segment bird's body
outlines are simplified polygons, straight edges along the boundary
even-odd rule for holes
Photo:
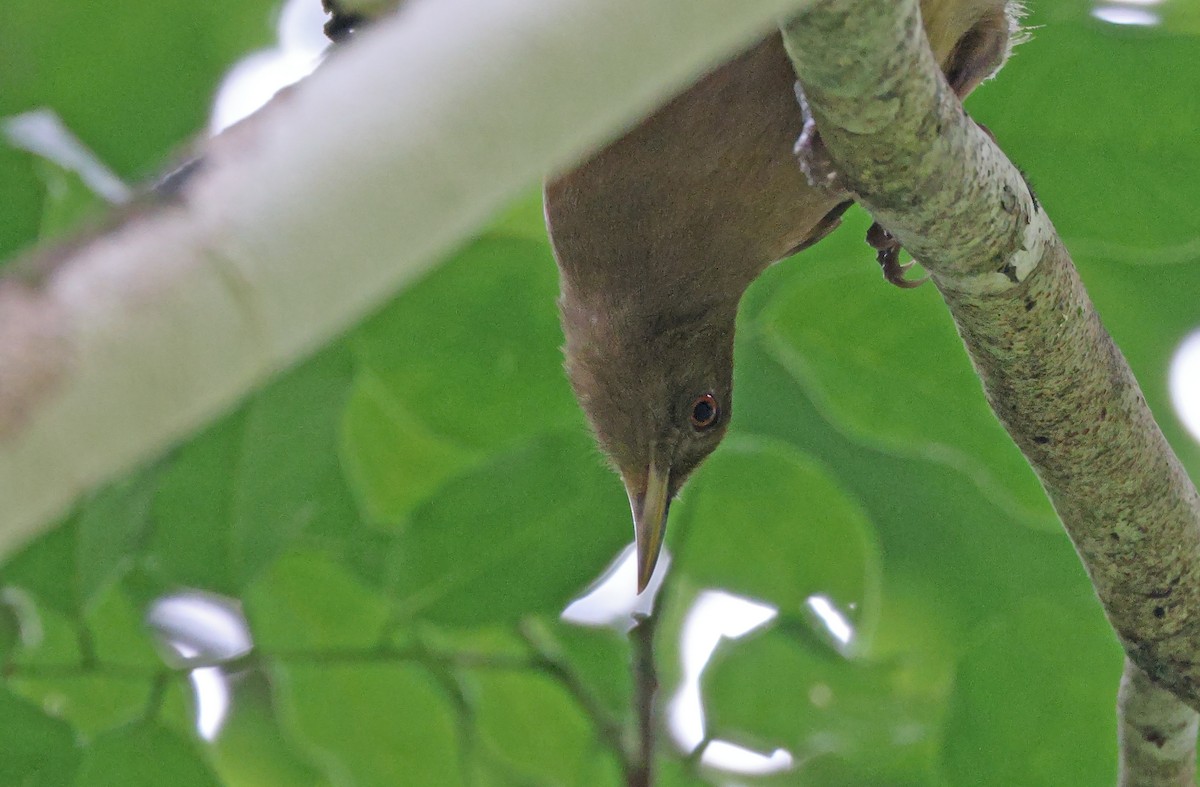
[[[732,412],[733,334],[738,303],[749,284],[771,263],[819,239],[835,225],[848,195],[809,184],[792,151],[804,121],[794,93],[795,74],[777,33],[707,75],[622,137],[576,168],[546,184],[546,219],[561,273],[561,306],[568,377],[602,448],[622,475],[634,514],[639,556],[639,589],[648,583],[661,542],[667,507],[687,477],[720,442]],[[927,0],[923,5],[935,52],[961,96],[996,68],[1006,51],[1011,23],[1003,0]]]

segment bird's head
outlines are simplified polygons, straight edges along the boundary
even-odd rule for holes
[[[573,388],[602,449],[621,476],[629,498],[635,526],[639,592],[644,590],[653,572],[662,545],[669,505],[688,477],[717,446],[726,432],[732,412],[733,337],[736,302],[711,304],[686,314],[664,309],[650,313],[619,304],[588,304],[565,293],[560,303],[565,336],[566,369]]]

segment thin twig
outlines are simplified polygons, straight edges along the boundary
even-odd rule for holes
[[[657,723],[656,702],[659,685],[653,647],[657,621],[656,608],[648,615],[635,617],[635,623],[629,634],[631,645],[631,664],[633,680],[634,706],[637,724],[637,744],[635,748],[634,768],[628,783],[630,787],[651,787],[654,780],[654,759]]]

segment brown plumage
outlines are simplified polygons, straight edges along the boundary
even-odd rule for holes
[[[561,273],[561,310],[568,377],[602,448],[624,479],[634,516],[639,565],[639,591],[649,582],[661,543],[668,505],[688,476],[720,442],[731,418],[734,321],[742,293],[768,265],[817,240],[834,227],[848,203],[845,194],[811,187],[792,154],[803,120],[793,89],[795,76],[778,34],[773,34],[696,83],[625,135],[573,170],[546,184],[546,218]],[[927,0],[921,5],[934,52],[955,89],[963,96],[1002,63],[1011,39],[1012,17],[1003,0]]]

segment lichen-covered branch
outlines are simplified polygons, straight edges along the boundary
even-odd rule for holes
[[[1111,623],[1132,661],[1153,680],[1194,708],[1200,708],[1200,497],[1155,423],[1127,363],[1103,327],[1053,226],[1023,177],[982,129],[969,119],[937,69],[924,39],[916,0],[842,0],[817,4],[785,25],[785,38],[815,123],[842,184],[926,267],[949,307],[996,414],[1035,469],[1078,550]],[[1163,710],[1162,725],[1176,725],[1181,714],[1195,721],[1194,711],[1133,697],[1151,682],[1131,681],[1122,707]]]
[[[1198,717],[1188,706],[1182,705],[1174,695],[1154,685],[1142,670],[1127,659],[1118,696],[1120,751],[1120,784],[1126,787],[1190,787],[1195,784],[1196,748]]]

